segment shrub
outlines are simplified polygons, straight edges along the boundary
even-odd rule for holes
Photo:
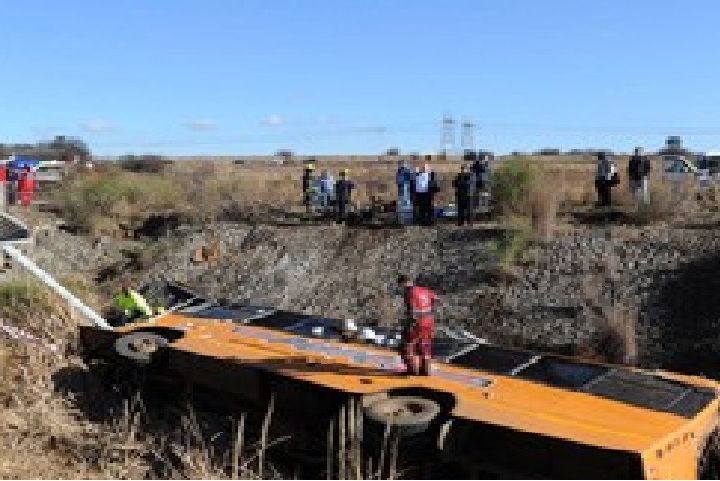
[[[491,186],[493,198],[503,215],[516,214],[527,214],[528,196],[532,174],[532,169],[529,162],[513,157],[500,165],[493,173],[491,179]]]
[[[35,282],[12,281],[0,284],[0,314],[4,317],[9,317],[16,313],[21,312],[27,313],[28,310],[41,311],[49,307],[51,300],[47,291],[43,289],[41,285]]]
[[[106,226],[116,226],[123,222],[134,224],[141,222],[151,214],[165,211],[178,209],[181,198],[180,188],[168,179],[148,174],[139,174],[124,172],[112,172],[101,175],[80,176],[70,180],[64,187],[56,192],[56,201],[66,220],[83,230],[96,232]]]
[[[529,218],[534,231],[542,240],[549,240],[553,233],[558,209],[559,199],[557,189],[551,182],[550,174],[540,167],[525,160],[514,157],[499,166],[492,175],[491,184],[493,198],[499,208],[501,214],[507,218]]]

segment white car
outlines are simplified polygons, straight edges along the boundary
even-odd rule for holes
[[[684,156],[680,155],[665,155],[662,159],[665,174],[693,174],[698,175],[701,173],[696,166]]]
[[[701,157],[698,163],[698,169],[703,177],[709,180],[712,179],[716,179],[720,177],[720,152],[708,152]]]

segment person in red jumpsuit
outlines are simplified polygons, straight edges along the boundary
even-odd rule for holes
[[[434,309],[437,302],[437,294],[426,287],[416,286],[413,280],[405,275],[399,275],[397,284],[402,288],[406,312],[401,345],[401,356],[406,367],[407,373],[411,375],[430,375],[431,361],[431,346],[435,322]]]

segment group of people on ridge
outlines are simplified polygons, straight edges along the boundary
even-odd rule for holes
[[[398,207],[400,212],[412,212],[412,221],[424,225],[433,225],[435,217],[434,197],[440,190],[438,179],[427,163],[412,173],[406,162],[402,161],[399,166],[396,175],[396,182],[398,190]],[[486,157],[475,160],[469,170],[464,163],[453,181],[453,187],[455,191],[455,203],[457,210],[457,221],[459,225],[463,225],[470,220],[472,211],[479,206],[481,193],[486,189],[489,172],[489,163]]]
[[[412,170],[406,161],[400,161],[395,176],[395,181],[397,188],[397,212],[402,223],[415,223],[428,226],[435,223],[435,197],[440,191],[440,184],[437,176],[428,163]],[[315,164],[309,163],[304,166],[302,177],[302,189],[303,203],[308,213],[312,212],[316,206],[326,211],[331,209],[338,224],[346,221],[356,184],[349,178],[349,169],[341,170],[337,182],[328,170],[322,170],[319,176],[315,175]],[[479,207],[482,194],[487,188],[489,173],[489,162],[487,157],[481,157],[469,166],[462,165],[460,171],[455,177],[452,184],[455,191],[455,203],[457,210],[457,221],[460,226],[470,221],[472,212]]]
[[[327,209],[333,207],[336,220],[339,223],[345,222],[348,211],[348,207],[351,203],[353,190],[355,189],[355,184],[349,178],[350,169],[345,169],[341,170],[337,182],[327,170],[323,170],[318,178],[315,175],[315,168],[314,164],[307,164],[303,170],[302,183],[303,202],[309,214],[315,205],[319,204],[322,208]]]
[[[637,147],[630,159],[628,165],[628,181],[630,192],[634,199],[646,204],[649,202],[649,178],[651,167],[649,159],[643,152],[643,148]],[[598,197],[598,204],[601,206],[610,206],[612,203],[612,189],[619,184],[620,180],[618,169],[615,160],[608,154],[600,151],[597,155],[597,169],[595,181],[595,185]]]

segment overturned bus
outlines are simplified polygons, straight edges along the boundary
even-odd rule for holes
[[[415,377],[400,374],[400,360],[393,348],[394,331],[377,329],[371,344],[346,338],[340,321],[285,311],[192,299],[179,309],[150,320],[126,325],[109,331],[83,326],[80,336],[88,362],[131,364],[212,392],[212,399],[262,408],[272,396],[276,412],[296,423],[298,433],[309,436],[307,445],[323,441],[326,425],[317,421],[331,415],[352,398],[362,405],[366,422],[387,425],[408,437],[424,437],[440,457],[451,463],[475,466],[483,472],[504,477],[691,479],[717,475],[718,384],[708,379],[587,362],[570,358],[491,345],[463,331],[440,327],[434,348],[436,358],[431,376]]]

